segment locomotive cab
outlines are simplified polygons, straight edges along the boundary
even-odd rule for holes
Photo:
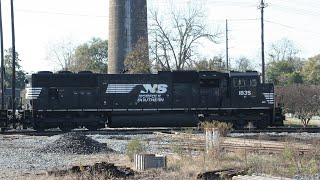
[[[251,71],[249,72],[230,72],[230,84],[229,86],[231,90],[230,89],[231,97],[231,107],[242,108],[249,108],[254,107],[258,105],[257,101],[259,94],[260,81],[259,80],[260,77],[257,71]]]

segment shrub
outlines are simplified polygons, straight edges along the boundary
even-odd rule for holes
[[[127,155],[132,163],[134,159],[134,155],[140,153],[141,153],[145,150],[144,149],[143,145],[142,145],[140,140],[135,138],[135,139],[130,140],[128,144],[127,151]]]
[[[204,121],[199,124],[200,128],[205,129],[215,128],[218,129],[221,135],[222,136],[226,136],[229,131],[232,130],[232,126],[234,126],[230,123],[215,121]]]

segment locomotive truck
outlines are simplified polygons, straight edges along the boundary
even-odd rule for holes
[[[234,128],[241,128],[251,123],[256,127],[261,129],[271,126],[282,126],[284,118],[281,107],[275,100],[274,87],[271,83],[261,84],[259,72],[254,71],[225,73],[213,71],[162,71],[155,74],[99,74],[88,71],[83,71],[76,73],[65,71],[54,73],[47,71],[41,71],[32,75],[26,79],[26,103],[22,112],[21,121],[26,125],[40,131],[45,129],[58,127],[65,131],[78,127],[85,127],[92,131],[106,126],[111,127],[192,127],[203,121],[220,121],[233,123]]]

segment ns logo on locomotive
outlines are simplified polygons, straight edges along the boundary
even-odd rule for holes
[[[227,73],[211,71],[175,71],[171,72],[165,71],[154,74],[98,74],[87,71],[75,73],[65,71],[54,73],[47,71],[43,71],[31,75],[26,82],[26,98],[24,108],[19,111],[18,122],[27,127],[31,127],[39,131],[45,129],[58,127],[66,131],[79,127],[85,127],[91,130],[102,128],[106,126],[111,127],[186,127],[195,126],[202,121],[220,121],[232,123],[235,128],[241,128],[252,122],[258,128],[265,128],[269,126],[283,125],[284,117],[282,113],[281,103],[276,102],[273,84],[267,83],[262,85],[259,73],[254,71],[246,72],[231,72]],[[4,118],[7,122],[3,126],[10,124],[10,118]]]
[[[167,89],[168,85],[164,84],[153,84],[155,85],[147,84],[143,84],[143,86],[145,90],[141,90],[140,94],[141,93],[157,93],[162,94],[167,92]]]

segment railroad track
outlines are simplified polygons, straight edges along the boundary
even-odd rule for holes
[[[157,144],[160,148],[167,149],[179,149],[183,150],[204,151],[205,149],[205,136],[199,136],[199,133],[195,134],[186,133],[185,131],[180,128],[175,129],[173,128],[108,128],[96,131],[91,131],[83,129],[76,129],[72,131],[82,133],[88,135],[92,134],[111,135],[122,135],[145,134],[151,134],[156,133],[161,134],[164,136],[173,136],[173,141],[169,144]],[[308,144],[302,143],[291,143],[278,141],[268,140],[252,139],[240,138],[224,137],[220,145],[220,149],[221,148],[227,151],[236,152],[242,151],[251,152],[257,152],[255,151],[270,153],[276,153],[283,152],[289,146],[294,147],[295,151],[301,154],[308,153],[312,153],[315,151],[314,147]],[[23,138],[29,138],[32,136],[50,136],[57,135],[65,133],[57,129],[53,129],[42,132],[38,132],[33,130],[11,130],[4,132],[0,133],[0,140],[2,139],[6,140],[7,139],[11,140]],[[249,133],[272,132],[320,132],[320,128],[313,127],[301,129],[301,128],[283,128],[271,128],[262,131],[260,130],[245,129],[232,131],[232,133]]]
[[[176,129],[170,128],[106,128],[100,130],[92,131],[84,129],[75,129],[70,132],[75,132],[82,133],[88,135],[92,134],[111,135],[115,135],[119,134],[123,135],[130,134],[151,134],[155,132],[170,133]],[[57,129],[52,129],[40,132],[30,129],[26,129],[28,130],[12,130],[1,132],[0,135],[19,135],[40,136],[50,136],[62,134],[67,133]]]
[[[236,152],[238,153],[242,151],[245,152],[253,152],[274,153],[280,153],[287,149],[291,149],[291,150],[300,154],[313,153],[317,151],[313,148],[313,147],[305,145],[304,147],[303,145],[296,143],[294,146],[290,147],[287,145],[280,144],[270,145],[268,143],[264,144],[265,142],[260,142],[260,145],[235,144],[227,142],[224,143],[220,144],[219,149],[222,150],[230,152]],[[206,149],[205,145],[204,143],[198,144],[191,144],[193,145],[187,144],[178,144],[180,145],[174,144],[169,144],[165,145],[161,144],[158,144],[159,147],[163,149],[178,149],[188,151],[192,150],[193,151],[205,151]]]
[[[306,128],[300,127],[276,127],[272,128],[268,128],[263,130],[255,129],[251,129],[245,128],[247,129],[234,130],[230,132],[233,133],[253,133],[270,132],[274,132],[279,133],[283,132],[294,133],[300,133],[304,132],[309,133],[320,133],[320,127],[304,127]]]
[[[283,139],[281,141],[267,140],[246,138],[222,137],[219,145],[219,149],[229,152],[237,152],[235,153],[244,152],[256,152],[269,153],[267,154],[274,153],[281,153],[286,150],[289,149],[298,154],[315,153],[316,151],[316,147],[309,143],[296,141],[287,141]],[[159,148],[166,149],[178,149],[184,151],[206,151],[206,141],[205,136],[199,136],[182,133],[178,134],[171,135],[174,139],[168,144],[156,144]],[[188,141],[182,141],[183,139]]]
[[[100,134],[104,135],[125,134],[150,134],[156,132],[170,133],[181,132],[186,131],[181,128],[104,128],[104,129],[93,131],[91,131],[83,129],[75,129],[71,131],[73,132],[77,132],[85,134]],[[263,130],[255,129],[247,129],[233,130],[229,133],[258,133],[265,132],[263,133],[271,132],[282,133],[280,132],[296,133],[300,133],[304,132],[309,133],[320,133],[320,127],[308,127],[304,128],[300,127],[278,127],[274,128],[268,128]],[[50,136],[62,134],[67,133],[57,129],[52,129],[40,132],[30,129],[26,129],[28,130],[11,130],[5,131],[0,133],[0,135],[20,135],[41,136]],[[196,132],[197,128],[193,128],[195,129]],[[201,133],[201,131],[197,131],[200,133]]]

